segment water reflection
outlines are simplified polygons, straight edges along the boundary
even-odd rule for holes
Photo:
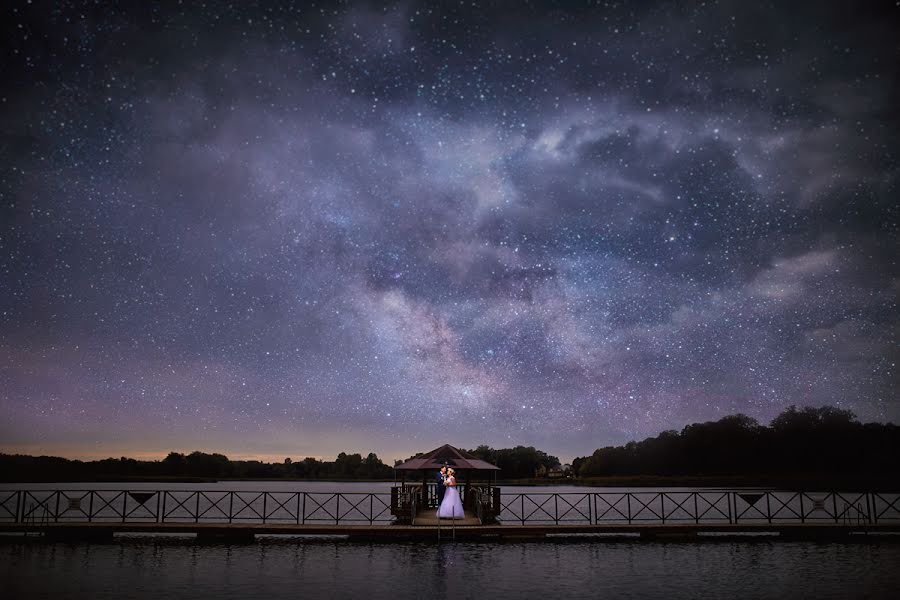
[[[411,598],[604,598],[663,596],[668,598],[731,597],[742,598],[811,597],[820,598],[891,597],[900,584],[900,543],[823,544],[778,542],[652,543],[617,542],[541,543],[354,543],[327,541],[305,542],[274,539],[246,545],[204,545],[153,538],[145,540],[132,539],[104,544],[55,544],[8,542],[0,543],[0,576],[9,592],[3,598],[148,598],[177,597],[229,599],[246,598]]]

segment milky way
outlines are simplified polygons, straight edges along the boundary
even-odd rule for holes
[[[17,0],[3,8],[0,274],[0,451],[73,456],[160,456],[170,450],[215,450],[233,457],[333,456],[339,451],[375,451],[387,461],[448,442],[462,447],[532,445],[564,458],[741,411],[765,423],[790,404],[848,408],[864,420],[899,420],[897,384],[898,80],[897,4],[862,10],[853,3],[530,3],[224,3],[35,3]]]

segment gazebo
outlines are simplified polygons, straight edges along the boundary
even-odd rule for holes
[[[413,521],[418,510],[437,506],[437,486],[436,475],[443,466],[451,467],[457,472],[458,486],[463,502],[464,508],[483,522],[493,520],[499,510],[499,489],[496,485],[496,474],[499,467],[480,459],[469,453],[448,444],[444,445],[394,467],[397,486],[393,487],[391,501],[392,513],[402,521]]]

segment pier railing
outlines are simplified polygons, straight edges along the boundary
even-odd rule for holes
[[[657,491],[534,493],[502,493],[496,488],[490,496],[476,490],[476,513],[488,506],[488,512],[504,525],[697,524],[754,524],[829,523],[860,526],[900,522],[900,493],[866,492],[807,492],[751,490]],[[359,524],[382,525],[394,522],[390,493],[338,492],[299,492],[180,490],[28,490],[0,491],[0,523],[42,524],[80,522],[115,523],[232,523],[346,525]],[[418,498],[411,497],[413,516],[420,508]]]
[[[0,492],[0,522],[33,523],[37,517],[44,523],[89,522],[209,523],[349,524],[386,524],[392,521],[389,493],[337,492],[282,492],[142,490],[21,490]]]
[[[709,490],[705,491],[667,491],[501,494],[498,521],[510,525],[545,524],[660,524],[694,523],[723,524],[833,523],[858,525],[900,522],[900,493],[865,492],[861,493]]]

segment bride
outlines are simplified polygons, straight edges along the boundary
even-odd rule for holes
[[[447,472],[447,476],[444,482],[446,489],[445,494],[437,513],[438,518],[462,519],[465,517],[462,503],[456,485],[455,472],[451,467]]]

